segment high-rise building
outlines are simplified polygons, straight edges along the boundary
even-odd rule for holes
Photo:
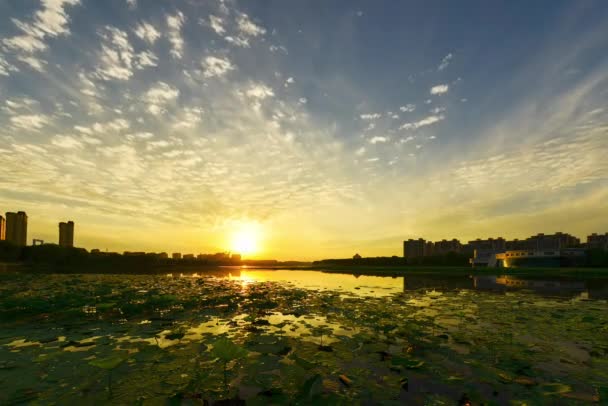
[[[458,253],[461,251],[461,245],[460,241],[456,239],[448,240],[442,239],[444,240],[434,242],[434,246],[433,251],[434,255],[444,255],[451,252]]]
[[[570,248],[578,246],[580,243],[579,239],[567,233],[557,232],[558,233],[546,235],[542,233],[538,234],[527,239],[524,249],[536,250],[540,251],[545,250]]]
[[[3,240],[5,240],[6,236],[6,222],[3,216],[0,215],[0,241]]]
[[[6,212],[6,240],[11,242],[16,245],[21,246],[25,246],[27,242],[27,215],[24,211],[20,211],[16,213],[12,212]]]
[[[601,234],[594,233],[588,236],[587,237],[587,247],[593,249],[599,249],[608,250],[608,233],[603,234]]]
[[[425,252],[426,242],[424,239],[420,238],[416,240],[412,239],[409,239],[403,242],[403,246],[404,256],[407,259],[411,258],[415,258],[424,256]]]
[[[74,221],[69,221],[67,222],[59,222],[59,245],[62,247],[74,247]]]

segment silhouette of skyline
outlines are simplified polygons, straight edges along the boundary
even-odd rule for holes
[[[560,232],[553,234],[540,233],[524,239],[507,240],[501,237],[483,239],[479,238],[463,243],[455,238],[436,241],[428,241],[422,238],[403,240],[402,245],[402,257],[409,261],[429,257],[448,256],[452,254],[459,254],[471,256],[469,261],[472,265],[479,264],[485,266],[488,262],[488,256],[493,256],[495,260],[498,253],[502,262],[506,256],[549,256],[558,258],[564,254],[580,256],[582,265],[587,250],[593,250],[608,251],[608,232],[603,234],[593,233],[588,235],[585,242],[571,234]],[[226,250],[213,254],[172,252],[170,255],[161,249],[161,252],[125,251],[121,255],[128,256],[142,256],[151,255],[160,259],[185,260],[240,262],[244,252]],[[6,213],[9,234],[4,232],[5,224],[4,218],[0,216],[0,241],[5,240],[17,246],[27,246],[27,233],[28,215],[23,211]],[[57,245],[64,248],[73,248],[75,223],[71,220],[66,222],[59,222]],[[98,248],[88,248],[91,254],[118,254],[118,252],[103,251]],[[31,245],[42,245],[46,241],[33,237]],[[358,252],[351,258],[355,261],[364,259]],[[246,259],[252,259],[256,258],[245,255]],[[398,258],[398,254],[391,257]],[[291,258],[292,261],[300,258]],[[518,251],[523,253],[514,253]]]

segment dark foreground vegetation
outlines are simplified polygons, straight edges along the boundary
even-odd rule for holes
[[[41,275],[0,273],[0,352],[0,404],[98,404],[169,405],[374,404],[480,405],[605,404],[608,400],[608,309],[606,301],[535,295],[526,290],[503,293],[447,286],[443,289],[417,288],[414,280],[408,280],[408,290],[385,297],[341,291],[301,289],[288,283],[254,282],[203,277],[173,277],[154,275]]]

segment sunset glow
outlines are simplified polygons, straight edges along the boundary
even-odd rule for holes
[[[250,223],[241,225],[239,229],[236,230],[232,236],[231,245],[230,250],[236,253],[246,256],[255,255],[260,251],[261,247],[260,245],[262,236],[261,235],[261,228],[256,224]]]
[[[169,2],[61,0],[0,1],[0,203],[4,211],[24,211],[29,215],[28,238],[57,242],[57,222],[71,219],[76,225],[74,246],[111,252],[133,251],[204,254],[229,250],[257,256],[262,250],[260,234],[232,226],[243,219],[264,225],[263,257],[281,260],[313,260],[335,257],[400,255],[402,239],[423,237],[428,239],[525,238],[536,233],[568,232],[580,238],[608,228],[605,204],[608,198],[608,111],[607,8],[603,1],[587,7],[585,2],[550,2],[552,13],[524,2],[480,3],[472,8],[453,1],[437,9],[400,2],[317,2],[173,1]],[[514,15],[521,30],[510,36]]]

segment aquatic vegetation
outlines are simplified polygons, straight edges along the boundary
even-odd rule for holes
[[[446,287],[442,289],[420,288],[398,293],[389,289],[385,295],[370,293],[372,289],[333,289],[313,290],[283,282],[251,282],[209,277],[196,278],[136,275],[49,275],[1,274],[0,279],[0,380],[7,389],[0,394],[0,404],[16,404],[25,402],[151,404],[169,400],[193,404],[224,400],[245,401],[249,404],[350,404],[359,402],[453,404],[464,398],[474,403],[521,404],[608,402],[608,303],[604,299],[590,300],[579,297],[541,296],[525,290],[503,292],[481,291]]]

